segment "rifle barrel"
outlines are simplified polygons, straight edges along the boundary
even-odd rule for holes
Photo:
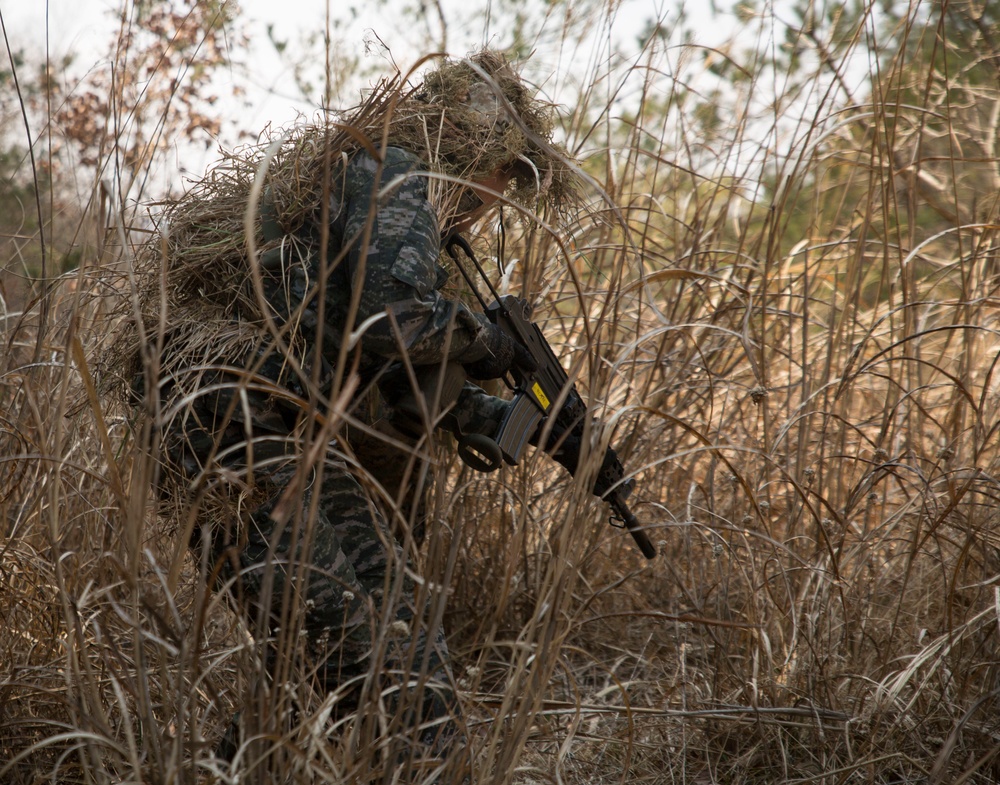
[[[646,558],[651,560],[656,557],[657,551],[635,515],[631,511],[620,493],[616,491],[609,501],[614,511],[624,524],[642,553]]]

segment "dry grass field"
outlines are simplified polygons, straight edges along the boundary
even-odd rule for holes
[[[506,216],[511,288],[533,300],[537,319],[638,483],[631,503],[660,550],[656,561],[644,560],[625,533],[607,525],[608,508],[542,454],[497,475],[475,474],[443,443],[434,450],[431,537],[418,558],[421,575],[449,588],[443,608],[478,783],[653,783],[982,784],[1000,781],[1000,360],[1000,33],[987,3],[914,3],[896,19],[872,9],[827,13],[777,32],[775,18],[747,9],[742,44],[708,51],[652,39],[631,66],[591,65],[560,131],[588,174],[587,209],[554,231]],[[4,241],[0,376],[0,783],[27,784],[460,782],[461,765],[401,773],[353,741],[352,720],[332,721],[330,702],[300,669],[280,683],[262,679],[261,647],[226,597],[206,589],[212,565],[193,554],[152,498],[150,448],[131,413],[98,394],[105,352],[133,295],[130,266],[151,225],[147,212],[116,207],[98,180],[88,200],[62,207],[20,200],[26,219]],[[235,769],[214,759],[214,746],[240,705],[258,737]],[[494,257],[493,222],[482,225],[476,243],[485,259]],[[73,269],[59,276],[60,242],[77,249]],[[45,269],[26,268],[49,242]],[[712,92],[694,84],[706,72],[717,76]]]

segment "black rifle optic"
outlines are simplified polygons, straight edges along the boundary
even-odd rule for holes
[[[578,469],[588,409],[537,324],[531,321],[531,307],[527,301],[510,295],[500,296],[487,278],[467,241],[458,234],[452,234],[446,241],[446,248],[478,297],[478,290],[461,263],[454,248],[459,247],[473,263],[494,297],[494,303],[482,303],[487,317],[528,350],[538,368],[530,371],[516,365],[512,367],[514,397],[506,415],[493,438],[477,435],[464,436],[459,443],[459,454],[468,465],[479,471],[494,471],[504,462],[513,465],[519,462],[527,445],[538,439],[547,427],[550,433],[545,449],[573,474]],[[610,504],[613,513],[611,524],[626,528],[646,558],[655,559],[656,550],[637,518],[629,509],[627,500],[634,487],[634,479],[625,479],[624,469],[614,450],[608,447],[592,491]]]

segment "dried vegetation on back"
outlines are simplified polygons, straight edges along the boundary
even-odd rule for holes
[[[469,207],[468,183],[490,178],[498,169],[508,167],[513,175],[509,199],[529,211],[541,210],[557,216],[570,209],[578,197],[575,165],[553,140],[553,108],[538,98],[503,54],[486,49],[466,59],[442,62],[413,87],[401,74],[376,84],[359,106],[316,123],[298,123],[286,131],[268,131],[256,143],[227,153],[178,199],[163,206],[152,238],[137,248],[133,274],[137,281],[142,327],[125,331],[105,359],[107,378],[126,382],[142,371],[141,338],[182,332],[184,349],[176,358],[182,364],[213,357],[219,361],[241,354],[237,347],[261,340],[271,312],[258,293],[261,256],[282,246],[296,245],[296,256],[318,253],[324,204],[329,204],[346,159],[362,150],[378,161],[387,145],[418,153],[430,173],[430,195],[442,228]],[[123,323],[129,324],[134,303],[124,302]],[[267,215],[268,231],[263,231],[261,215]],[[245,322],[234,335],[234,320]],[[253,236],[248,239],[245,226],[253,226]]]
[[[826,104],[843,75],[818,68],[814,108],[793,125],[785,143],[734,171],[733,129],[692,110],[681,84],[694,59],[660,61],[631,77],[657,88],[632,123],[607,129],[613,156],[595,152],[589,165],[622,210],[628,232],[610,210],[573,224],[573,257],[566,259],[549,235],[511,230],[507,246],[545,331],[591,401],[613,403],[615,445],[638,480],[634,509],[652,528],[662,556],[647,566],[588,494],[543,460],[487,478],[442,458],[431,511],[440,528],[424,553],[424,575],[451,579],[447,623],[483,782],[652,783],[994,783],[1000,780],[997,478],[1000,474],[997,204],[968,195],[999,187],[994,158],[961,150],[992,150],[999,97],[984,60],[945,74],[899,43],[899,53],[843,106]],[[252,692],[270,711],[269,758],[243,780],[303,784],[359,779],[365,769],[302,672],[272,688],[249,681],[258,665],[235,618],[190,577],[211,567],[191,563],[184,543],[164,537],[147,512],[148,470],[124,421],[87,407],[74,421],[63,418],[65,390],[86,387],[67,329],[104,316],[89,303],[40,339],[18,319],[6,322],[12,350],[4,356],[0,517],[5,523],[0,591],[5,598],[0,654],[0,781],[165,781],[179,771],[236,782],[226,771],[210,773],[209,752],[240,696]],[[175,274],[172,307],[203,287],[218,294],[219,320],[255,301],[226,296],[245,287],[241,205],[219,225],[193,211],[185,220],[201,259],[231,258],[231,272]],[[268,147],[266,140],[195,188],[239,203]],[[324,166],[325,130],[286,139],[271,166],[293,173]],[[293,188],[281,199],[307,217],[321,194]],[[928,46],[955,20],[935,4]]]

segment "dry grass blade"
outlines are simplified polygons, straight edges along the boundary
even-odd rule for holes
[[[202,395],[231,391],[230,419],[252,394],[266,393],[310,422],[296,438],[309,469],[358,460],[353,446],[378,435],[350,404],[358,381],[346,364],[337,389],[319,390],[294,314],[284,323],[262,308],[261,288],[286,234],[314,222],[346,151],[363,148],[378,157],[402,81],[382,82],[356,114],[268,133],[222,157],[184,196],[163,200],[148,220],[112,206],[107,185],[71,210],[55,165],[48,184],[0,166],[24,220],[0,230],[5,266],[0,291],[0,779],[5,783],[213,782],[300,785],[347,781],[457,783],[466,775],[492,785],[555,783],[961,783],[987,785],[1000,781],[1000,535],[1000,323],[1000,194],[997,11],[989,4],[912,2],[906,9],[820,5],[778,17],[742,3],[740,35],[723,46],[695,44],[659,24],[630,63],[572,26],[597,6],[574,7],[555,51],[567,53],[559,88],[573,91],[555,136],[582,159],[584,209],[565,170],[525,172],[515,211],[506,209],[502,285],[531,299],[535,318],[605,427],[593,442],[614,445],[637,484],[630,502],[662,555],[648,565],[607,521],[605,505],[541,454],[486,477],[458,463],[447,440],[409,449],[433,529],[422,551],[406,532],[416,519],[408,499],[377,471],[362,478],[413,554],[416,602],[430,629],[446,628],[469,745],[445,761],[385,765],[403,746],[402,725],[372,674],[361,712],[321,689],[291,614],[273,635],[210,587],[226,582],[227,566],[188,545],[257,502],[250,472],[211,472],[174,486],[156,453],[171,421],[190,416]],[[318,512],[305,503],[298,478],[277,513],[307,543]],[[100,238],[76,243],[84,273],[55,280],[50,273],[61,233]],[[236,708],[246,709],[239,763],[232,767],[213,754]],[[534,162],[551,117],[544,113],[506,139]],[[143,149],[104,149],[145,183],[156,145]],[[534,216],[532,196],[547,177],[570,209]],[[292,394],[261,370],[275,357],[302,388]],[[464,173],[436,177],[442,206]],[[144,394],[149,427],[137,427],[136,392]],[[494,236],[485,225],[476,250],[482,259]],[[267,676],[269,652],[281,651],[279,674]],[[541,37],[534,68],[551,66]],[[177,353],[161,356],[153,347],[169,338]],[[46,278],[14,287],[14,273]]]

